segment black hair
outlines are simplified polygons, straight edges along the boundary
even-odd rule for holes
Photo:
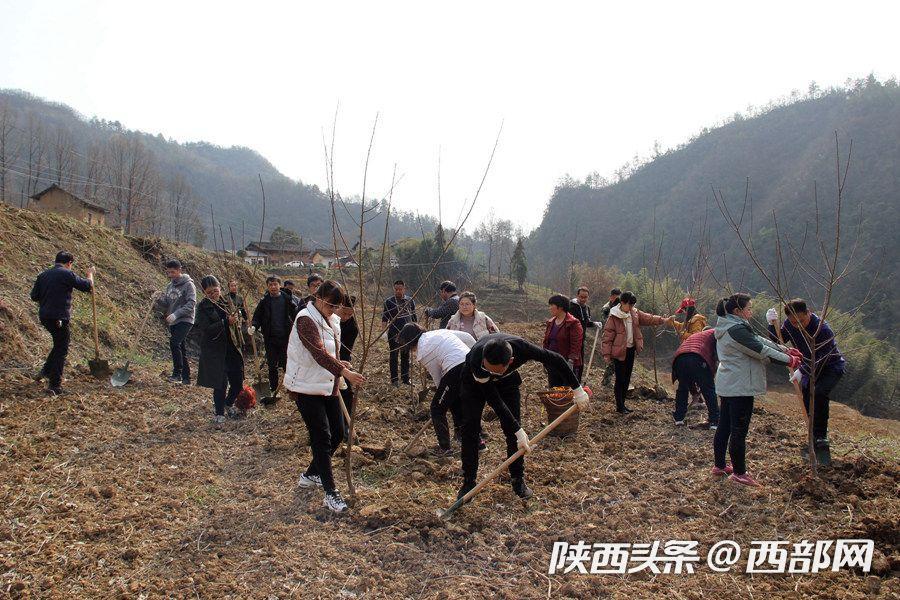
[[[563,310],[567,312],[569,310],[570,302],[568,298],[560,294],[555,294],[550,297],[548,301],[548,305],[556,306]]]
[[[397,344],[402,348],[408,349],[417,344],[420,337],[426,330],[422,326],[417,323],[406,323],[395,337]]]
[[[589,294],[590,294],[590,290],[586,287],[584,286],[580,286],[576,291],[576,295],[583,291]]]
[[[275,275],[270,275],[266,277],[266,284],[273,282],[281,283],[281,278]]]
[[[483,357],[490,365],[507,365],[512,357],[513,353],[511,345],[506,340],[500,339],[491,339],[485,343],[483,351]]]
[[[397,279],[399,280],[394,281],[393,285],[401,285],[405,286],[405,282],[401,279]]]
[[[315,294],[315,297],[321,299],[330,304],[336,306],[342,305],[345,294],[344,290],[339,282],[332,280],[325,280],[319,287]]]
[[[619,288],[614,288],[610,291],[609,295],[612,296],[619,296],[623,293],[622,292]]]
[[[804,314],[808,314],[808,307],[806,301],[801,298],[796,298],[789,301],[785,304],[784,309],[786,315]]]
[[[171,259],[166,261],[164,265],[166,269],[182,269],[183,267],[182,263],[176,259]]]
[[[308,287],[313,284],[312,283],[316,281],[323,282],[325,281],[322,276],[316,273],[312,273],[307,279],[307,287]]]
[[[351,308],[355,306],[356,300],[356,295],[351,295],[345,294],[344,299],[341,305],[345,307]]]
[[[446,292],[456,292],[457,288],[455,284],[451,281],[448,280],[441,283],[439,289]]]
[[[282,283],[285,287],[289,286],[293,286],[295,285],[293,281],[291,280],[286,280]]]
[[[219,280],[215,276],[211,275],[207,275],[202,278],[200,282],[201,288],[204,291],[212,287],[221,287]]]
[[[721,302],[722,309],[725,314],[731,314],[736,310],[745,308],[751,300],[751,295],[744,293],[736,293],[724,299]],[[724,316],[724,314],[719,314],[719,306],[717,306],[717,315]]]
[[[727,313],[725,307],[729,299],[729,298],[725,297],[725,298],[720,299],[717,303],[715,310],[716,314],[720,317],[724,317]]]
[[[61,251],[56,254],[55,263],[62,264],[67,264],[73,262],[74,258],[73,254],[67,251]]]
[[[686,323],[697,313],[696,308],[693,304],[685,308],[684,315],[685,313],[684,322]]]
[[[630,291],[625,291],[620,294],[619,299],[620,304],[628,304],[633,305],[636,303],[637,299],[636,295]]]

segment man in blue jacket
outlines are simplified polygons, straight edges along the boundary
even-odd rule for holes
[[[819,316],[809,310],[805,300],[799,298],[788,301],[784,308],[786,319],[780,329],[785,344],[789,343],[804,356],[800,366],[801,386],[803,399],[808,415],[810,399],[810,376],[813,367],[812,350],[815,350],[815,378],[813,431],[817,453],[829,449],[828,428],[830,394],[843,376],[845,369],[845,359],[837,347],[834,333],[826,321],[821,320]],[[776,309],[772,308],[767,311],[767,319],[770,338],[774,341],[778,340],[775,324],[778,319]],[[812,349],[807,339],[812,339]]]
[[[51,334],[53,346],[37,379],[48,378],[47,394],[58,395],[62,394],[61,381],[70,340],[71,300],[73,288],[85,292],[90,292],[93,286],[94,266],[89,267],[86,272],[87,278],[78,277],[73,271],[74,257],[70,252],[61,251],[56,255],[54,267],[44,271],[38,275],[30,295],[32,300],[39,303],[39,318],[42,325]]]

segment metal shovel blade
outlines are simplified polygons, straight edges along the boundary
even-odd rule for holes
[[[113,387],[122,387],[129,381],[132,375],[129,369],[130,361],[123,367],[116,370],[113,374],[110,381]]]
[[[255,381],[251,386],[260,402],[265,398],[270,397],[271,393],[271,390],[268,384],[262,381]]]
[[[92,376],[99,379],[109,376],[111,372],[110,365],[106,359],[95,359],[89,360],[89,369]]]

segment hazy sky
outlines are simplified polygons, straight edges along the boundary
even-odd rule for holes
[[[607,175],[638,152],[647,155],[655,140],[667,148],[736,112],[807,87],[814,80],[824,87],[873,72],[882,79],[898,73],[898,3],[842,2],[566,2],[554,3],[498,2],[101,2],[0,0],[0,87],[17,88],[69,105],[85,115],[120,121],[126,126],[185,141],[206,140],[223,146],[244,145],[256,149],[289,176],[326,187],[322,140],[338,106],[335,185],[344,195],[360,194],[366,149],[376,113],[380,113],[369,177],[369,193],[383,194],[389,186],[394,162],[404,177],[394,196],[399,207],[437,213],[436,179],[440,147],[444,223],[452,226],[466,198],[472,198],[502,120],[504,125],[497,154],[473,219],[480,220],[489,209],[528,228],[536,226],[557,180],[567,173],[579,178],[594,170]]]

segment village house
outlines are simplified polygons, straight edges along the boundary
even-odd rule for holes
[[[271,265],[282,265],[289,262],[296,261],[302,261],[306,262],[306,253],[300,245],[291,243],[269,242],[251,242],[246,246],[244,254],[244,260],[251,264],[255,263]]]
[[[60,214],[72,217],[92,225],[105,225],[108,210],[101,206],[80,198],[60,187],[55,183],[42,191],[32,196],[27,208],[39,212]]]

